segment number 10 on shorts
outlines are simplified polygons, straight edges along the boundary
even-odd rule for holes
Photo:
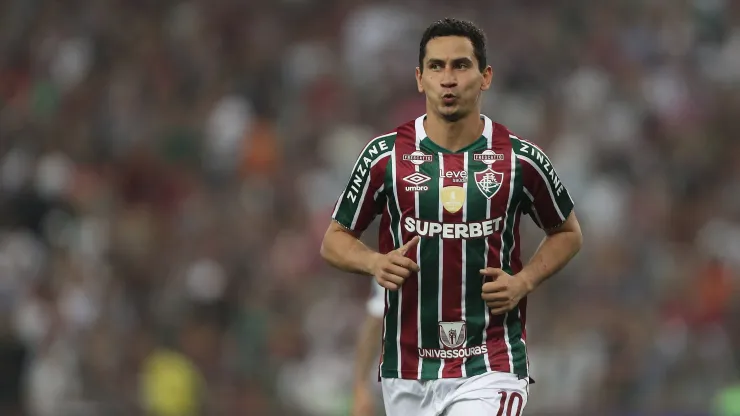
[[[515,392],[499,391],[500,398],[499,409],[496,416],[521,416],[522,407],[524,402],[522,396],[519,392]]]

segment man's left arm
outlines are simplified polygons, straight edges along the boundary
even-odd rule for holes
[[[563,268],[580,250],[583,240],[580,226],[573,209],[574,204],[567,189],[558,176],[549,159],[542,150],[528,142],[512,136],[512,142],[522,176],[522,190],[524,201],[524,210],[540,228],[544,230],[546,235],[533,257],[522,269],[513,276],[503,269],[489,268],[481,270],[481,274],[491,278],[484,280],[482,296],[494,314],[501,314],[513,309],[519,301],[548,278]]]
[[[483,297],[493,314],[502,314],[511,310],[526,296],[548,278],[563,268],[580,250],[583,240],[580,226],[574,212],[571,212],[566,220],[562,225],[547,231],[547,234],[528,264],[518,273],[513,276],[498,268],[487,268],[480,271],[482,275],[490,277],[491,281],[483,284]]]
[[[580,250],[583,240],[581,228],[574,211],[572,210],[567,219],[562,225],[546,231],[546,235],[535,253],[529,262],[516,276],[524,282],[527,293],[532,291],[548,278],[562,269]]]

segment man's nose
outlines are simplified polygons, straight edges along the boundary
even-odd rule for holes
[[[449,69],[445,69],[441,82],[441,86],[444,88],[452,88],[456,86],[457,82],[456,77],[453,71],[448,68]]]

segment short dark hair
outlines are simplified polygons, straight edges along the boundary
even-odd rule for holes
[[[486,52],[486,38],[484,32],[474,24],[472,22],[453,18],[445,18],[431,24],[424,32],[420,43],[419,56],[419,67],[423,72],[423,61],[426,55],[426,47],[429,41],[438,37],[457,36],[464,37],[470,40],[473,46],[475,58],[478,60],[479,71],[483,72],[487,65]]]

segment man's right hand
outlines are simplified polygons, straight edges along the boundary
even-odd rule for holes
[[[418,244],[420,240],[420,236],[416,236],[401,247],[386,254],[377,254],[374,258],[371,269],[376,281],[383,287],[389,290],[393,291],[397,290],[412,273],[419,271],[419,266],[405,255]]]

